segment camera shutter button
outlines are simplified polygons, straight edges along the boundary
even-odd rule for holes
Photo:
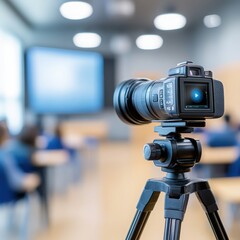
[[[159,144],[153,143],[148,143],[150,144],[145,144],[144,147],[144,158],[147,160],[160,160],[162,158],[163,152],[162,148]]]

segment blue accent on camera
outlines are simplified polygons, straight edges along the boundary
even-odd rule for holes
[[[201,90],[197,88],[194,88],[191,92],[191,97],[192,101],[196,103],[200,103],[203,99],[203,94]]]

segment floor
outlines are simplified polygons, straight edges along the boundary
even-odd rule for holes
[[[152,162],[147,162],[142,155],[142,146],[139,144],[133,144],[126,142],[101,143],[98,150],[90,152],[90,156],[82,164],[84,170],[80,182],[71,186],[68,190],[51,198],[50,205],[50,227],[44,230],[38,230],[35,234],[34,240],[119,240],[125,239],[127,233],[135,212],[135,207],[147,179],[154,177],[160,177],[164,175],[159,168],[155,167]],[[204,213],[200,205],[196,199],[195,195],[191,195],[181,230],[181,239],[192,240],[215,239],[210,226]],[[156,240],[163,239],[164,221],[163,212],[164,206],[162,193],[150,217],[142,235],[141,240]],[[229,237],[232,240],[239,239],[239,221],[235,226],[228,227]],[[225,225],[227,219],[224,213],[224,209],[220,209],[220,215]]]

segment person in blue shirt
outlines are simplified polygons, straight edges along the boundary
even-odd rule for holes
[[[215,148],[234,147],[238,145],[238,133],[237,129],[232,122],[231,116],[229,114],[225,114],[223,117],[223,124],[216,129],[208,129],[203,132],[204,140],[205,145],[209,147]],[[228,168],[229,166],[224,164],[220,165],[214,165],[214,166],[210,164],[211,165],[197,165],[194,169],[194,171],[195,169],[197,174],[201,173],[201,177],[224,177],[228,175]]]
[[[227,147],[236,146],[238,143],[238,133],[237,129],[233,126],[231,119],[231,117],[229,114],[225,114],[223,120],[224,118],[224,123],[222,127],[217,130],[209,130],[205,132],[205,142],[207,146],[212,147]]]
[[[50,137],[48,139],[46,146],[46,150],[66,150],[69,156],[69,160],[66,166],[71,172],[71,180],[69,181],[77,182],[80,178],[81,167],[80,164],[80,155],[78,150],[77,149],[67,145],[63,140],[63,138],[61,126],[61,122],[58,122],[55,126],[53,133],[54,134]]]
[[[33,173],[27,173],[22,170],[19,167],[11,153],[8,150],[9,135],[7,126],[5,122],[1,120],[0,125],[0,173],[1,177],[0,188],[0,203],[5,203],[17,201],[17,200],[25,195],[25,193],[34,191],[40,183],[40,179],[38,175]]]
[[[29,216],[28,212],[29,208],[29,202],[28,193],[32,192],[36,190],[40,183],[40,179],[38,175],[34,173],[27,173],[22,170],[16,163],[15,159],[12,154],[8,150],[8,146],[10,138],[8,133],[8,129],[6,124],[4,121],[0,121],[0,199],[1,215],[5,213],[7,214],[4,219],[4,222],[1,222],[0,231],[1,239],[6,239],[14,237],[14,240],[17,236],[21,236],[21,239],[28,239],[29,237],[30,229]],[[15,218],[11,216],[14,212],[16,204],[20,202],[23,203],[26,208],[24,212],[21,212],[21,217],[22,221],[17,223],[21,225],[19,225],[19,231],[15,231],[18,229],[12,229],[12,224],[16,225]]]
[[[15,161],[15,163],[23,172],[28,173],[34,173],[38,172],[39,168],[35,166],[34,166],[32,158],[36,150],[36,139],[38,135],[38,130],[36,126],[32,125],[25,125],[22,129],[18,136],[14,139],[8,142],[7,146],[6,147],[9,153],[11,154]]]

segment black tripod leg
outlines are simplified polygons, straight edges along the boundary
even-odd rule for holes
[[[168,194],[166,194],[165,199],[165,219],[164,240],[179,240],[180,238],[180,233],[182,220],[183,220],[187,205],[189,197],[189,194],[185,194],[180,196],[180,198],[175,198],[171,197],[170,198]]]
[[[217,211],[218,209],[215,199],[210,189],[205,189],[207,190],[203,190],[196,192],[196,194],[206,214],[211,225],[213,231],[215,235],[216,239],[221,240],[227,240],[229,239],[222,223]]]
[[[140,239],[141,234],[144,228],[149,216],[155,205],[159,196],[160,192],[154,192],[153,190],[145,189],[144,189],[137,206],[137,211],[133,220],[126,238],[126,240],[136,240]]]

